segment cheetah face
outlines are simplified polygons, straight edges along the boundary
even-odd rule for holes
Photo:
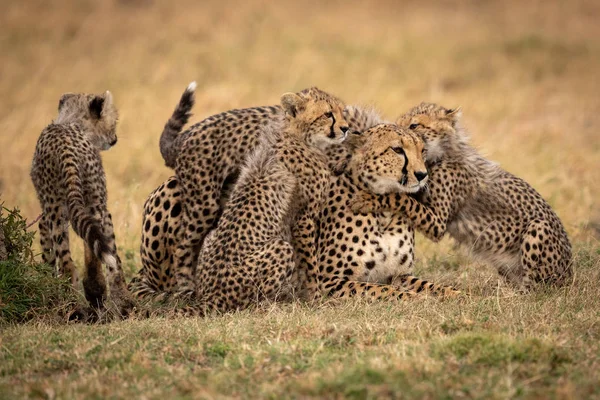
[[[454,109],[447,109],[438,105],[429,103],[421,103],[399,118],[397,124],[414,132],[420,136],[425,143],[428,157],[428,163],[433,163],[443,158],[447,150],[457,138],[460,115],[460,108]]]
[[[417,135],[406,129],[401,128],[393,124],[381,124],[367,130],[363,133],[363,143],[354,153],[348,167],[351,173],[363,188],[375,194],[398,193],[415,193],[424,188],[428,180],[428,176],[424,159],[424,143]]]
[[[58,109],[59,114],[54,123],[76,123],[82,125],[91,142],[100,150],[107,150],[117,143],[116,127],[118,120],[118,113],[113,101],[112,94],[107,91],[101,95],[68,93],[63,95],[60,100]]]
[[[343,112],[345,105],[338,99],[316,88],[310,88],[298,93],[287,93],[282,96],[281,103],[290,124],[298,132],[302,132],[303,138],[307,143],[320,149],[324,150],[331,145],[341,143],[346,139],[349,129],[349,127]]]

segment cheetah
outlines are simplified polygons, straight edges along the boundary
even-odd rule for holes
[[[68,276],[75,288],[79,283],[79,276],[71,257],[69,246],[69,223],[85,243],[85,260],[86,272],[83,282],[85,297],[93,307],[102,307],[105,298],[106,284],[101,263],[107,266],[111,299],[125,311],[131,306],[131,299],[125,284],[120,258],[117,253],[112,219],[106,205],[107,199],[105,176],[99,151],[108,150],[117,143],[116,128],[118,113],[111,93],[108,91],[101,95],[67,93],[60,98],[57,118],[43,130],[37,142],[30,173],[42,210],[42,217],[39,224],[40,239],[43,261],[52,266],[56,266],[59,274]]]
[[[338,158],[344,160],[336,176],[331,176],[327,203],[322,211],[319,224],[318,263],[319,291],[329,296],[340,297],[357,294],[357,290],[367,289],[363,294],[379,300],[378,292],[384,289],[393,297],[399,292],[381,284],[391,285],[397,289],[414,293],[426,291],[432,294],[453,295],[460,292],[449,286],[441,286],[413,276],[412,271],[414,256],[414,231],[408,221],[401,214],[379,213],[363,215],[355,214],[350,207],[352,197],[361,190],[380,194],[394,192],[410,193],[422,189],[427,182],[427,172],[422,154],[424,145],[421,139],[411,131],[383,121],[372,113],[358,108],[350,108],[347,112],[356,118],[350,118],[351,125],[357,126],[356,117],[362,117],[359,130],[367,128],[360,136],[352,136],[349,142],[348,156]],[[335,148],[337,154],[344,153]],[[344,290],[344,284],[350,291]]]
[[[346,293],[356,295],[354,286],[365,287],[352,282],[349,278],[376,283],[392,283],[407,290],[447,293],[451,288],[441,287],[407,274],[412,269],[414,236],[411,226],[397,217],[391,225],[390,218],[356,215],[349,211],[348,203],[351,194],[358,190],[348,177],[331,176],[325,207],[319,217],[319,231],[330,236],[336,236],[336,240],[317,238],[317,248],[321,248],[318,262],[317,281],[327,286],[318,290],[337,297],[344,297]],[[172,176],[152,192],[145,204],[142,233],[141,256],[143,266],[132,285],[132,291],[138,296],[160,297],[173,290],[176,284],[172,267],[177,234],[181,223],[181,190],[177,178]],[[375,111],[361,107],[347,106],[344,111],[344,115],[350,126],[350,139],[341,145],[331,145],[327,152],[330,168],[334,169],[341,164],[346,165],[357,142],[365,130],[385,122]],[[367,251],[347,245],[355,238],[346,231],[368,226],[374,228],[374,232],[364,233],[370,239],[364,243],[371,246],[383,236],[391,238],[397,236],[396,243],[400,244],[396,256],[401,262],[394,271],[392,262],[372,262],[359,263],[355,261]],[[389,247],[377,246],[374,252],[379,260],[387,258]],[[332,289],[331,282],[339,281],[337,275],[344,275],[343,285],[337,285]],[[334,258],[328,255],[332,248],[338,248]],[[221,197],[221,203],[225,203],[228,196],[225,192]],[[411,157],[422,157],[418,152],[407,154]],[[343,217],[331,218],[335,214],[343,213]],[[375,285],[369,285],[366,289],[378,289]],[[380,297],[372,290],[370,296]],[[383,272],[379,271],[382,264],[386,268]],[[347,262],[348,256],[355,258]],[[369,272],[365,273],[365,263]],[[229,182],[224,188],[230,188]]]
[[[521,179],[503,170],[496,164],[481,156],[468,142],[468,136],[461,124],[461,113],[459,109],[447,109],[436,104],[422,103],[399,118],[398,124],[411,130],[422,137],[426,144],[430,181],[428,191],[416,199],[403,194],[377,198],[365,192],[356,197],[353,209],[364,213],[375,210],[395,210],[406,215],[417,228],[433,241],[439,241],[447,233],[458,243],[469,248],[479,258],[496,267],[501,276],[522,291],[529,291],[542,283],[559,286],[568,282],[572,276],[571,245],[561,221],[548,204],[534,188]]]
[[[181,129],[188,121],[193,104],[196,84],[192,83],[188,86],[172,116],[166,124],[160,139],[160,149],[167,166],[174,168],[181,188],[183,210],[179,237],[172,267],[176,276],[176,291],[184,295],[193,293],[193,277],[198,258],[198,254],[205,236],[215,226],[222,211],[221,196],[227,184],[235,181],[239,173],[239,168],[245,156],[256,147],[261,130],[269,124],[284,125],[287,120],[282,106],[270,106],[231,110],[207,118],[181,133]],[[335,111],[326,111],[312,122],[320,125],[327,121],[329,130],[328,139],[335,137],[341,129],[348,129],[341,112],[336,106]],[[322,92],[317,89],[305,89],[298,96],[307,97]],[[325,144],[320,138],[321,143],[315,143],[319,146]],[[303,111],[301,107],[295,113]]]
[[[208,310],[226,311],[245,308],[254,300],[272,299],[291,290],[291,279],[296,267],[298,258],[294,250],[303,253],[308,263],[313,262],[316,240],[315,221],[321,210],[330,173],[324,149],[331,144],[340,142],[346,138],[348,127],[343,116],[343,104],[336,98],[316,88],[311,88],[299,93],[285,93],[280,103],[285,111],[286,124],[266,126],[255,151],[248,157],[215,229],[207,236],[202,247],[196,272],[196,287],[195,298]],[[300,230],[297,223],[301,219],[305,221]],[[337,121],[337,129],[333,128],[332,121]]]

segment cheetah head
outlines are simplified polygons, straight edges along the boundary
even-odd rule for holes
[[[91,141],[99,150],[106,150],[115,145],[117,141],[116,128],[118,117],[118,112],[113,102],[112,94],[108,91],[100,95],[67,93],[61,96],[58,108],[59,113],[55,123],[77,123],[83,126]]]
[[[421,103],[402,116],[397,120],[397,124],[414,132],[424,140],[427,153],[428,166],[438,161],[454,147],[460,142],[464,141],[466,137],[463,133],[460,127],[460,122],[461,112],[460,108],[452,109],[447,109],[436,104],[428,103]]]
[[[340,143],[346,138],[349,128],[343,112],[345,106],[343,102],[331,95],[315,87],[297,93],[286,93],[281,96],[281,104],[286,114],[287,119],[293,132],[297,132],[302,134],[302,138],[308,143],[322,150],[333,144]]]
[[[397,193],[414,193],[424,188],[428,179],[423,153],[424,149],[424,143],[417,135],[407,129],[401,128],[394,124],[380,124],[365,131],[360,137],[360,142],[355,139],[355,149],[345,168],[346,172],[350,174],[355,182],[364,189],[376,194]]]

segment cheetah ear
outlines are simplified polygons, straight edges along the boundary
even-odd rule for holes
[[[66,93],[62,95],[59,101],[58,110],[60,111],[63,106],[67,100],[76,95],[73,93]]]
[[[92,116],[96,119],[100,119],[102,111],[104,107],[105,102],[105,98],[102,96],[95,96],[91,101],[89,104],[89,109]]]
[[[294,93],[289,92],[283,94],[281,98],[281,104],[285,111],[285,112],[295,118],[297,114],[302,108],[305,102],[303,98],[298,95]]]
[[[447,109],[445,112],[446,116],[450,118],[452,122],[453,126],[456,126],[458,122],[459,122],[462,115],[462,110],[460,106],[453,109]]]
[[[105,109],[113,104],[113,97],[111,92],[107,90],[103,95],[104,98],[104,102],[103,109]]]

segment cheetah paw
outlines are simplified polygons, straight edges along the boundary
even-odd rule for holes
[[[351,201],[350,204],[352,211],[357,214],[367,214],[376,211],[377,207],[377,197],[371,193],[365,192],[358,192]]]

